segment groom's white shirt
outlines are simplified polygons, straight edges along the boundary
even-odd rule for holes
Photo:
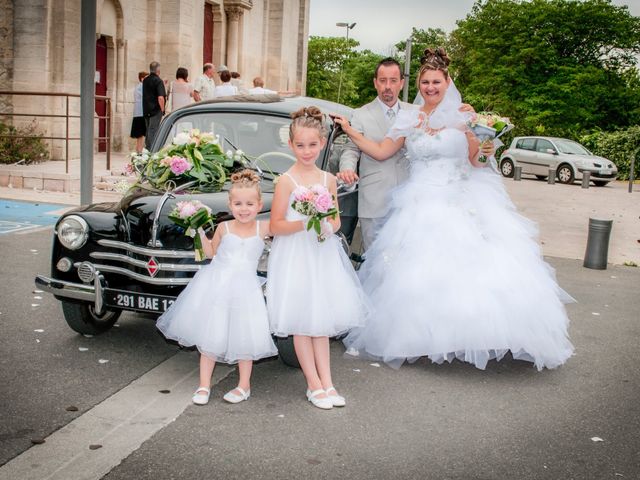
[[[404,148],[385,161],[378,161],[360,151],[356,145],[349,141],[345,146],[340,158],[340,171],[349,170],[358,171],[359,176],[358,205],[358,217],[362,219],[377,219],[385,216],[388,211],[387,197],[390,190],[405,180],[408,176],[408,163],[405,156]],[[389,109],[377,96],[373,101],[355,110],[351,118],[351,125],[366,137],[377,142],[381,142],[391,128],[391,123],[385,112]],[[392,107],[397,115],[398,109],[415,109],[414,105],[399,101]]]

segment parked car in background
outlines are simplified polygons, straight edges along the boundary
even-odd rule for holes
[[[207,261],[196,262],[192,238],[168,217],[179,200],[197,199],[211,208],[217,223],[230,219],[227,181],[221,190],[206,193],[190,191],[185,184],[164,189],[134,188],[119,201],[81,206],[66,213],[59,219],[54,229],[50,273],[37,275],[34,281],[39,288],[54,295],[61,303],[63,315],[70,328],[81,334],[99,334],[110,329],[123,311],[140,312],[157,316],[166,311],[193,276]],[[250,165],[261,175],[264,206],[259,218],[269,218],[276,176],[289,168],[296,161],[288,146],[290,114],[302,107],[316,105],[325,113],[336,113],[350,117],[352,109],[336,103],[305,97],[282,98],[276,95],[253,95],[216,99],[197,103],[175,110],[163,120],[150,151],[157,152],[182,132],[196,129],[218,136],[222,149],[242,150],[254,162]],[[346,137],[327,116],[327,145],[317,160],[318,167],[335,173]],[[278,346],[282,360],[289,365],[298,364],[290,339],[278,339]],[[267,262],[269,251],[268,245],[258,266],[258,274],[267,277]],[[343,192],[339,191],[340,201],[357,196],[357,191]],[[343,235],[344,248],[349,248]]]
[[[590,178],[596,186],[604,186],[609,182],[616,179],[618,172],[616,165],[608,159],[593,154],[582,145],[572,140],[552,137],[529,136],[514,138],[510,146],[501,154],[499,164],[502,175],[506,177],[513,177],[516,166],[520,166],[523,174],[531,174],[540,179],[547,179],[550,169],[555,169],[557,179],[560,183],[569,184],[581,179],[585,171],[590,172]]]

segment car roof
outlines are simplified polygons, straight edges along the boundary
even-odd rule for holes
[[[303,96],[283,97],[276,94],[264,94],[260,95],[240,95],[216,98],[195,103],[175,110],[170,115],[182,116],[186,112],[195,113],[219,111],[240,111],[273,113],[287,116],[303,107],[316,106],[325,114],[334,113],[350,117],[354,109],[344,105],[326,100]]]

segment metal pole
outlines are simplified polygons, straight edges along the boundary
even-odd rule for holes
[[[68,174],[69,172],[69,97],[67,94],[66,99],[66,122],[65,155],[65,173]]]
[[[81,0],[81,70],[80,74],[81,82],[80,91],[81,95],[80,106],[80,153],[81,157],[80,166],[80,184],[81,188],[80,201],[82,205],[92,203],[93,175],[93,148],[95,99],[95,85],[94,80],[95,76],[96,30],[96,0]]]
[[[583,171],[582,174],[583,174],[581,188],[583,189],[587,189],[589,188],[590,176],[591,172],[589,171]]]
[[[631,193],[633,192],[634,172],[635,166],[635,160],[638,154],[639,152],[640,154],[640,150],[639,148],[631,158],[630,164],[629,181],[628,192]]]
[[[340,103],[341,87],[343,73],[344,59],[341,63],[340,69],[339,82],[339,86],[337,98],[337,102],[335,103]],[[349,27],[347,24],[346,31],[346,45],[348,49],[349,30]]]
[[[514,169],[514,175],[513,177],[514,181],[521,181],[522,167],[523,166],[515,166]]]
[[[607,268],[608,250],[613,221],[589,218],[589,223],[587,245],[584,259],[583,266],[587,268],[603,270]]]
[[[404,76],[403,99],[404,102],[408,102],[409,83],[410,69],[411,58],[412,40],[410,36],[407,40],[405,52],[405,61]]]

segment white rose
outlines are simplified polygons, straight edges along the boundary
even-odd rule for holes
[[[176,135],[173,139],[172,143],[176,145],[184,145],[190,142],[190,138],[189,134],[185,132],[181,132]]]

